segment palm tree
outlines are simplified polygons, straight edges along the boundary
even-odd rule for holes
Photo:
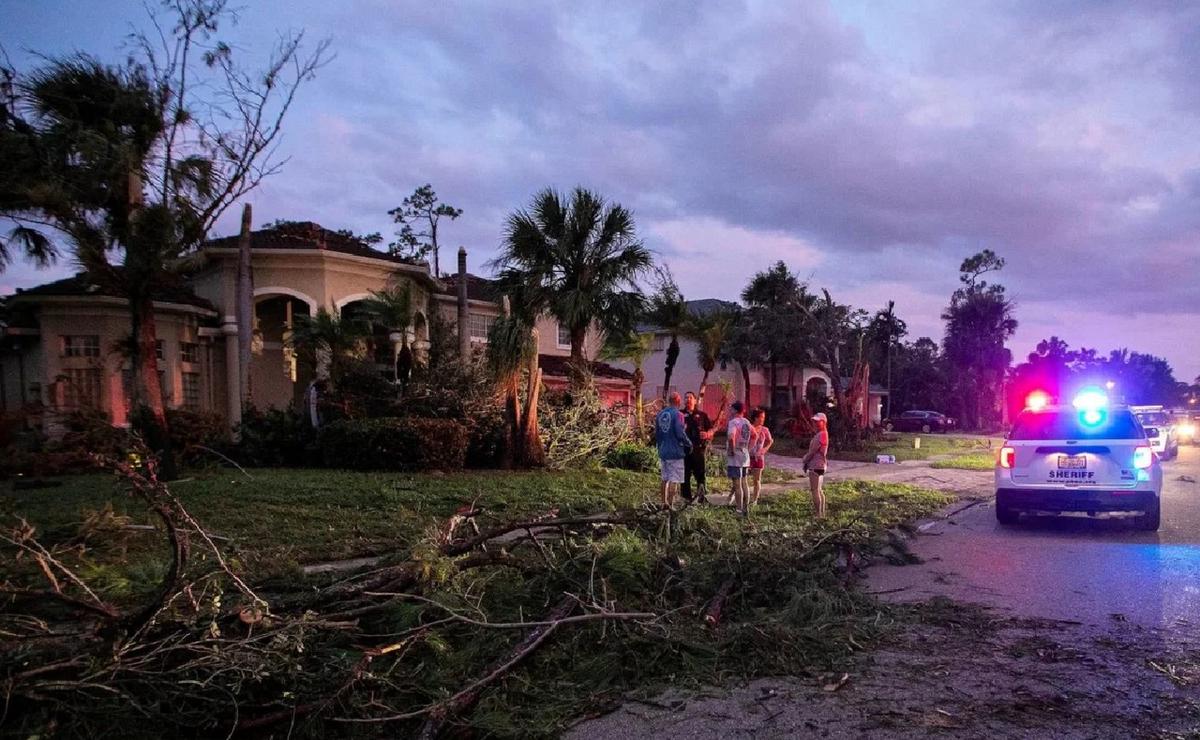
[[[360,322],[344,318],[339,310],[320,307],[314,316],[297,316],[289,340],[297,353],[319,367],[325,365],[331,386],[335,387],[343,376],[349,362],[362,356],[364,340],[370,335],[368,329]]]
[[[761,362],[769,365],[769,384],[768,403],[774,408],[778,368],[781,362],[792,368],[806,359],[808,341],[801,335],[802,313],[815,304],[815,297],[808,292],[806,286],[780,261],[767,270],[756,274],[742,292],[742,299],[748,306],[747,316],[759,343],[757,354]],[[789,379],[789,393],[792,384]]]
[[[608,204],[601,196],[577,187],[568,198],[553,189],[545,189],[535,196],[529,210],[518,210],[509,216],[502,251],[493,264],[499,268],[500,287],[508,294],[521,287],[535,313],[547,312],[569,331],[575,385],[579,386],[586,368],[584,345],[588,329],[594,325],[607,332],[629,330],[642,308],[643,300],[636,281],[651,264],[650,254],[637,238],[631,213],[618,204]]]
[[[601,357],[608,360],[627,361],[633,364],[634,369],[631,383],[635,406],[635,417],[640,425],[643,414],[643,405],[642,390],[645,380],[643,366],[645,358],[651,353],[653,344],[653,334],[631,331],[618,333],[609,333],[601,350]]]
[[[704,372],[698,392],[698,402],[702,403],[710,375],[721,356],[725,346],[732,334],[736,319],[735,313],[727,310],[717,310],[702,316],[693,316],[687,328],[687,335],[697,342],[697,359]]]
[[[172,29],[162,37],[134,36],[134,45],[145,57],[140,62],[130,57],[124,66],[111,67],[83,54],[53,61],[13,85],[0,130],[6,170],[11,152],[36,152],[34,160],[18,155],[18,166],[0,178],[0,214],[19,224],[14,235],[34,258],[45,254],[46,240],[31,236],[30,224],[64,234],[91,280],[109,287],[128,300],[132,332],[135,403],[148,408],[147,443],[162,455],[161,470],[167,478],[174,472],[156,355],[154,296],[178,279],[174,271],[183,256],[199,247],[225,210],[280,168],[273,158],[284,118],[300,82],[311,78],[325,60],[326,41],[308,58],[301,57],[301,34],[284,35],[262,74],[248,74],[233,61],[227,46],[212,37],[228,12],[223,0],[168,4],[172,19],[154,19],[158,29]]]
[[[386,288],[380,291],[371,291],[371,297],[363,301],[363,309],[372,321],[386,329],[393,335],[399,335],[400,347],[393,353],[393,381],[406,385],[414,364],[414,357],[408,342],[408,333],[413,321],[412,293],[410,284],[404,283]]]
[[[886,387],[889,393],[887,397],[888,407],[885,416],[891,416],[891,405],[890,394],[892,382],[892,347],[907,334],[907,324],[895,314],[895,301],[889,300],[885,308],[878,311],[873,318],[868,328],[868,332],[876,343],[883,342],[885,355],[885,377]]]
[[[543,461],[543,451],[538,429],[537,405],[540,388],[541,372],[538,367],[537,342],[537,331],[529,317],[522,312],[514,313],[509,310],[506,298],[505,313],[496,320],[489,331],[486,359],[488,372],[500,389],[505,401],[505,417],[509,437],[504,456],[504,467],[520,466],[525,467],[541,465]],[[520,402],[520,380],[526,370],[529,375],[525,407],[523,411]]]
[[[666,351],[664,381],[661,397],[665,403],[670,391],[671,381],[680,350],[678,339],[685,331],[691,318],[687,303],[677,285],[669,268],[665,266],[658,270],[656,291],[651,298],[647,318],[658,330],[665,332],[671,337]]]

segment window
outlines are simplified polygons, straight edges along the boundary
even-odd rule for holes
[[[1122,410],[1113,410],[1110,415],[1092,427],[1082,423],[1079,413],[1073,410],[1040,412],[1022,412],[1009,435],[1009,440],[1053,440],[1100,439],[1145,440],[1144,431],[1130,412]]]
[[[72,409],[85,408],[95,408],[100,406],[101,396],[101,370],[97,368],[86,368],[84,369],[66,369],[63,374],[63,407]]]
[[[494,316],[479,314],[469,314],[468,320],[469,336],[471,341],[486,342],[491,327],[495,320]]]
[[[180,342],[180,361],[187,363],[199,363],[199,344],[192,342]]]
[[[134,395],[134,375],[132,370],[127,368],[121,371],[122,386],[124,395],[124,405],[126,412],[132,411],[132,402]],[[165,370],[159,368],[158,372],[159,384],[162,392],[164,404],[170,405],[171,389],[168,385],[166,377]]]
[[[571,347],[571,336],[569,328],[560,323],[557,325],[557,343],[558,347]]]
[[[162,361],[164,360],[164,341],[160,339],[156,341],[156,356],[157,360]]]
[[[99,335],[68,335],[62,337],[63,343],[63,357],[99,357],[100,353],[99,348]]]
[[[183,372],[182,375],[182,407],[187,410],[194,411],[200,410],[200,373]]]

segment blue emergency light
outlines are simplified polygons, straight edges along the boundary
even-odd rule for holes
[[[1098,388],[1084,388],[1073,398],[1073,406],[1079,411],[1081,423],[1091,427],[1099,426],[1106,420],[1107,416],[1108,399],[1106,393]]]

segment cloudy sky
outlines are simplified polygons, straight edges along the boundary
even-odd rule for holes
[[[1000,2],[746,2],[739,0],[632,2],[446,2],[248,0],[239,23],[226,34],[245,55],[261,52],[279,29],[306,29],[312,37],[332,37],[337,58],[304,91],[286,130],[287,169],[253,196],[257,220],[313,220],[330,227],[391,233],[387,210],[425,181],[465,214],[444,230],[448,243],[466,245],[476,267],[495,253],[505,215],[543,187],[588,186],[634,210],[642,237],[673,269],[687,297],[735,297],[752,274],[780,258],[815,287],[829,287],[836,297],[874,311],[891,298],[915,335],[941,336],[939,313],[953,290],[961,258],[987,246],[1009,261],[1002,277],[1018,304],[1017,356],[1048,334],[1102,350],[1121,346],[1166,356],[1183,380],[1200,374],[1200,48],[1200,3],[1024,0]],[[114,59],[130,25],[145,18],[138,0],[0,0],[0,44],[19,68],[35,63],[33,52],[87,51]],[[1,292],[58,276],[21,265],[0,275]]]

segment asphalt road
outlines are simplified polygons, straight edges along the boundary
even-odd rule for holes
[[[1000,527],[996,522],[991,498],[927,526],[912,543],[912,551],[924,561],[910,566],[881,565],[868,569],[869,590],[893,600],[918,600],[937,595],[994,606],[1013,615],[1073,620],[1089,624],[1110,624],[1115,621],[1172,629],[1200,629],[1200,447],[1184,447],[1176,460],[1164,463],[1163,522],[1158,533],[1135,532],[1128,521],[1113,518],[1061,517],[1024,517],[1017,527]],[[970,477],[976,490],[990,486],[991,473],[958,472],[957,478]]]

